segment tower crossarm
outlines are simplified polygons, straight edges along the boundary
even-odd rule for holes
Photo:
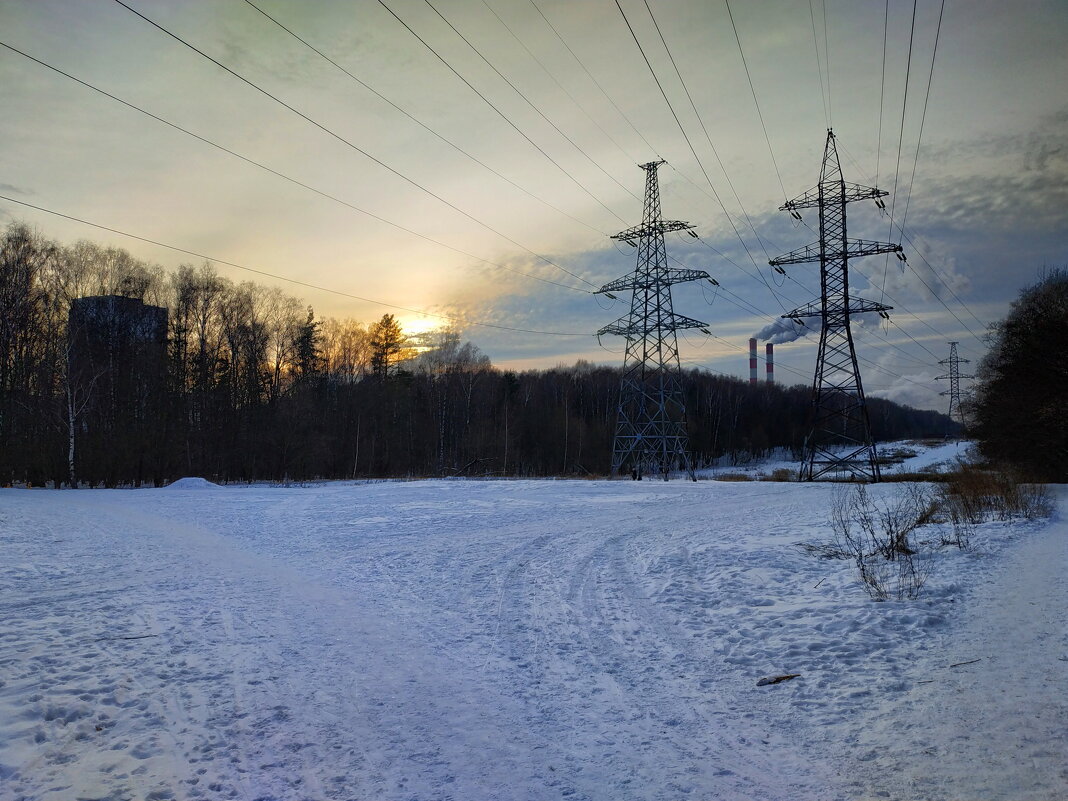
[[[787,313],[781,315],[781,318],[799,320],[804,318],[817,317],[822,317],[822,304],[818,301],[814,301]]]
[[[622,241],[633,240],[674,231],[687,230],[694,228],[695,226],[687,222],[675,220],[651,220],[630,228],[611,236],[611,239]]]
[[[842,192],[841,201],[846,203],[883,197],[888,195],[887,191],[843,181],[844,182],[835,182],[837,190]],[[806,208],[819,208],[820,202],[820,186],[809,190],[779,207],[780,211],[795,211]]]
[[[850,315],[855,314],[890,311],[893,307],[863,298],[850,297],[847,311]],[[822,300],[811,302],[788,313],[781,315],[782,318],[799,320],[804,318],[821,317],[823,313]]]
[[[606,284],[594,292],[594,294],[651,288],[657,286],[666,286],[684,282],[710,278],[709,274],[703,270],[680,269],[665,269],[645,274],[629,274]]]
[[[851,296],[849,299],[848,312],[854,314],[891,311],[894,307],[866,299]]]
[[[848,239],[846,243],[846,251],[828,248],[825,254],[821,252],[820,243],[813,243],[785,254],[769,261],[770,266],[779,266],[802,263],[819,262],[823,258],[829,259],[854,258],[882,253],[903,252],[903,247],[897,244],[856,239]]]
[[[673,331],[683,329],[704,328],[709,325],[704,322],[678,314],[672,314],[659,321],[653,319],[633,320],[628,315],[598,330],[597,335],[611,334],[629,337],[634,336],[646,336],[647,334],[665,331]]]

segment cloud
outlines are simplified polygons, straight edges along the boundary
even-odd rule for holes
[[[902,376],[894,379],[888,387],[884,389],[871,390],[867,394],[871,397],[880,398],[916,408],[936,409],[940,406],[937,389],[932,389],[938,384],[935,380],[935,373],[925,371],[915,374]]]

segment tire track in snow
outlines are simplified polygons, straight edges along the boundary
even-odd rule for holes
[[[532,712],[531,730],[545,730],[545,740],[532,746],[546,751],[558,768],[547,781],[581,797],[654,798],[702,797],[711,793],[724,798],[774,798],[776,791],[767,789],[775,758],[764,755],[758,734],[738,734],[752,728],[724,702],[718,680],[725,668],[660,603],[649,597],[649,587],[642,584],[641,565],[684,550],[675,532],[656,532],[652,524],[629,520],[610,535],[600,528],[565,526],[556,535],[539,537],[506,554],[505,611],[509,620],[500,628],[511,637],[504,646]],[[821,797],[824,783],[799,766],[792,797]],[[559,572],[547,581],[534,567],[551,563]],[[680,579],[688,567],[685,557],[672,567],[672,579]]]

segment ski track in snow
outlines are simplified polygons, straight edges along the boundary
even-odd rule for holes
[[[426,799],[523,798],[616,799],[1052,798],[1068,795],[1066,744],[1065,522],[985,524],[971,553],[942,549],[928,595],[921,602],[870,602],[843,561],[814,559],[792,544],[824,538],[831,486],[729,482],[431,481],[291,488],[107,491],[0,491],[0,799]],[[760,676],[789,672],[803,675],[781,685],[755,687]],[[953,669],[948,664],[978,657],[985,661]],[[900,485],[881,485],[874,494],[900,492]]]

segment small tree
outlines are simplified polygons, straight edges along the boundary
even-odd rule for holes
[[[296,353],[296,370],[298,378],[305,379],[318,374],[323,369],[323,359],[321,351],[321,322],[315,319],[312,307],[308,306],[305,322],[298,328],[295,345]]]
[[[1016,464],[1032,477],[1057,482],[1068,481],[1068,346],[1064,334],[1068,319],[1068,270],[1058,269],[1049,272],[1036,284],[1024,290],[1012,306],[1006,319],[991,327],[992,348],[979,366],[975,397],[971,407],[975,435],[985,456]]]
[[[390,373],[391,369],[406,351],[407,338],[400,324],[392,314],[386,314],[379,321],[372,325],[369,331],[369,342],[371,350],[371,366],[373,374],[381,378],[385,377]]]

